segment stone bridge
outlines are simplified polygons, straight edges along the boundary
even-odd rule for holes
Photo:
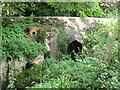
[[[116,19],[112,19],[98,18],[94,18],[90,17],[85,19],[81,19],[80,17],[50,17],[48,18],[55,20],[53,19],[57,20],[56,19],[58,20],[56,23],[60,21],[61,19],[64,22],[62,26],[63,30],[65,31],[67,35],[71,37],[71,38],[68,45],[68,51],[76,50],[77,53],[78,46],[82,51],[83,39],[84,35],[86,30],[91,27],[97,24],[101,23],[105,24],[109,24],[111,22],[115,22],[119,21]],[[47,30],[47,29],[53,32],[47,32],[49,38],[46,38],[45,40],[45,44],[47,47],[51,57],[56,58],[56,57],[59,52],[59,48],[57,44],[57,36],[59,33],[57,28],[52,26],[45,26],[41,27],[31,27],[30,30],[29,34],[35,34],[39,33],[36,31],[39,29],[45,30],[43,29]],[[21,74],[23,70],[23,66],[24,68],[27,62],[25,57],[22,57],[21,56],[20,61],[11,62],[15,65],[15,71],[16,69],[15,74],[16,76],[20,74],[20,72]],[[2,77],[2,81],[6,81],[3,79],[6,79],[7,75],[7,73],[6,73],[8,69],[8,67],[7,69],[8,65],[7,62],[3,62],[1,63]],[[37,57],[36,58],[33,63],[38,63],[44,60],[44,55],[41,55]],[[45,16],[44,18],[46,18]]]
[[[117,22],[118,21],[117,19],[113,19],[99,18],[95,18],[89,17],[85,19],[81,19],[80,17],[53,17],[53,19],[63,20],[61,21],[65,22],[62,27],[63,27],[63,29],[66,33],[67,35],[71,37],[71,40],[69,42],[68,48],[70,52],[72,48],[72,50],[76,50],[77,51],[75,52],[79,51],[75,49],[79,48],[78,47],[81,49],[82,49],[83,40],[84,34],[85,36],[85,31],[89,28],[96,25],[97,24],[101,24],[99,23],[105,24],[109,24],[113,22]],[[50,39],[49,40],[50,44],[48,44],[50,45],[46,44],[50,51],[50,56],[54,58],[56,58],[57,54],[59,51],[59,47],[57,45],[57,37],[55,36]]]

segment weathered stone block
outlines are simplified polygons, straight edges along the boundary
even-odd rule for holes
[[[44,59],[44,54],[41,54],[35,58],[32,62],[33,63],[37,64],[43,61]]]

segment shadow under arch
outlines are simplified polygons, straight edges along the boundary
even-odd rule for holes
[[[68,47],[68,53],[71,54],[71,59],[75,61],[76,61],[75,54],[80,54],[82,51],[82,45],[79,41],[75,40],[69,44]]]

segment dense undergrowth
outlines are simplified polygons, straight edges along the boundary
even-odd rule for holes
[[[27,35],[29,34],[25,31],[28,27],[29,28],[33,26],[41,26],[35,23],[31,23],[33,24],[25,22],[23,23],[24,22],[19,23],[16,23],[8,24],[7,26],[3,27],[1,28],[3,28],[2,35],[2,60],[6,60],[7,57],[11,57],[15,60],[19,59],[19,57],[24,56],[28,57],[29,59],[33,59],[41,53],[43,53],[47,52],[47,51],[46,47],[39,43],[36,43],[33,36]],[[27,40],[28,37],[31,37],[31,40]]]
[[[43,68],[43,71],[39,75],[39,79],[40,83],[36,83],[34,86],[30,87],[25,87],[28,88],[84,88],[88,89],[97,88],[104,88],[111,89],[116,88],[116,89],[120,88],[119,85],[119,79],[120,81],[119,75],[120,77],[119,70],[119,65],[120,63],[118,59],[118,39],[119,41],[118,32],[118,28],[117,30],[118,25],[116,24],[112,24],[108,25],[98,25],[89,29],[86,33],[83,50],[81,55],[76,55],[77,62],[74,61],[69,58],[69,55],[64,55],[58,60],[50,58],[47,58],[42,68]]]
[[[83,18],[88,17],[95,17],[114,18],[112,17],[117,18],[118,14],[118,6],[117,2],[113,3],[115,2],[74,2],[75,1],[73,0],[73,2],[54,2],[55,1],[51,2],[29,2],[31,3],[27,2],[3,2],[2,5],[2,16],[4,17],[8,16],[6,17],[15,16],[30,16],[32,14],[36,16],[69,16],[74,17],[72,16],[77,17],[75,16]]]
[[[117,68],[116,67],[118,66],[114,66],[110,67],[109,63],[103,63],[103,61],[102,60],[90,57],[87,57],[83,59],[77,59],[80,61],[76,62],[72,61],[73,60],[68,60],[57,62],[56,60],[52,59],[47,59],[49,60],[49,64],[42,73],[43,74],[42,79],[41,79],[39,84],[34,84],[36,85],[31,88],[87,88],[85,89],[92,88],[118,88],[118,77],[119,73]]]

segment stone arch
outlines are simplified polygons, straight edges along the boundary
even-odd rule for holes
[[[72,61],[73,59],[75,61],[76,60],[75,57],[75,52],[77,54],[82,52],[82,46],[81,42],[80,42],[76,40],[72,41],[68,46],[68,53],[71,54]]]

